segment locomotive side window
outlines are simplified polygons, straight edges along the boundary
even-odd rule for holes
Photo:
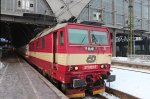
[[[69,29],[69,43],[74,44],[89,44],[88,35],[88,30],[74,29]]]
[[[43,36],[42,41],[42,48],[45,48],[45,38]]]
[[[54,42],[56,42],[56,46],[58,46],[58,33],[56,31],[55,36],[56,41]]]
[[[36,42],[36,49],[38,49],[38,42]]]
[[[34,50],[34,43],[31,43],[31,49]]]
[[[60,45],[64,45],[64,35],[62,30],[60,33]]]
[[[107,45],[108,43],[108,33],[107,32],[93,31],[92,30],[91,35],[92,44],[98,44]]]

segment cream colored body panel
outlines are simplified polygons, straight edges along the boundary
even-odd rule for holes
[[[106,64],[111,64],[111,60],[112,54],[98,54],[97,57],[98,55],[97,63],[99,64],[103,64],[108,63]]]
[[[105,64],[103,63],[107,64],[110,64],[111,62],[111,56],[113,55],[109,54],[67,54],[57,53],[56,56],[56,63],[67,66],[68,65],[79,65],[84,64],[82,65],[89,64]],[[30,56],[41,59],[42,60],[48,61],[49,62],[53,62],[53,53],[37,52],[30,52]],[[87,61],[86,61],[89,55],[94,55],[96,56],[96,60],[95,61],[91,63],[87,63]]]
[[[38,52],[31,52],[30,50],[30,56],[43,60],[50,62],[53,62],[53,54],[52,53]]]

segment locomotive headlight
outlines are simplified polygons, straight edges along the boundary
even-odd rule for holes
[[[91,51],[94,51],[94,47],[91,47]]]
[[[69,66],[69,71],[78,70],[80,68],[77,66]]]
[[[99,66],[102,68],[104,68],[104,65]]]
[[[91,51],[91,48],[89,47],[86,49],[89,51]]]
[[[76,70],[80,69],[76,66],[73,68]]]

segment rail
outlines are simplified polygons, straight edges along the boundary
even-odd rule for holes
[[[137,59],[146,60],[150,61],[150,55],[128,55],[128,58],[132,60],[133,59]]]
[[[93,95],[87,96],[84,98],[82,99],[139,99],[139,98],[130,94],[117,90],[112,88],[106,87],[106,92],[100,93],[97,95]],[[78,98],[81,99],[83,98]]]
[[[107,92],[116,96],[120,98],[121,99],[138,99],[138,98],[134,96],[120,91],[115,89],[109,88],[107,86],[106,91]]]
[[[147,64],[141,64],[133,63],[121,62],[113,61],[112,64],[113,65],[115,66],[116,65],[120,67],[126,67],[138,69],[149,70],[150,70],[150,66]]]

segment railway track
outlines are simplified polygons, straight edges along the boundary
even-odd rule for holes
[[[107,87],[106,90],[106,92],[101,93],[97,95],[91,96],[87,96],[84,98],[82,99],[139,99],[136,97],[131,95],[117,90],[110,88]]]
[[[119,68],[119,66],[122,67],[128,67],[136,69],[149,70],[150,72],[150,65],[140,64],[132,63],[120,62],[114,61],[113,60],[112,65],[117,65]]]
[[[136,70],[132,68],[132,69],[121,67],[114,66],[116,67],[113,66],[112,68],[118,69],[131,71],[143,73],[148,74],[150,74],[150,72],[140,70]]]
[[[139,99],[136,97],[131,95],[120,91],[115,89],[109,88],[107,86],[106,91],[106,92],[115,96],[119,98],[117,99]]]

